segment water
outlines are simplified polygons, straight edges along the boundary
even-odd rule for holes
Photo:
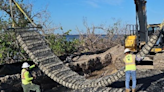
[[[74,39],[79,39],[79,35],[66,35],[67,42],[68,41],[70,41]]]
[[[67,35],[66,37],[67,41],[70,41],[74,39],[79,39],[80,35]],[[108,36],[106,35],[101,35],[100,38],[104,38]],[[85,34],[84,36],[86,36]],[[99,36],[98,34],[97,36]],[[117,37],[116,35],[115,37]]]

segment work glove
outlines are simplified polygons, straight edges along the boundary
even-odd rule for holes
[[[39,66],[40,64],[40,62],[38,62],[34,64],[36,65],[34,66]]]
[[[145,57],[141,57],[141,60],[145,59],[143,58]]]
[[[36,76],[33,76],[33,79],[36,79]]]

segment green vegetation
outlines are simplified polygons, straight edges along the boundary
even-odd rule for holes
[[[70,41],[67,40],[66,36],[70,34],[68,33],[72,30],[70,30],[66,32],[62,35],[58,35],[50,34],[45,38],[51,43],[50,46],[50,47],[56,55],[60,56],[60,55],[72,53],[77,50],[77,46],[81,43],[80,42],[78,39],[74,39]]]
[[[18,57],[18,54],[23,54],[24,57],[25,55],[28,60],[28,57],[24,50],[20,48],[20,47],[16,45],[16,39],[13,32],[9,34],[5,32],[3,32],[0,37],[0,63],[3,63],[7,61],[12,59],[14,60],[15,55],[16,56]],[[66,38],[66,36],[70,34],[68,33],[72,30],[70,30],[66,32],[62,35],[58,35],[52,34],[47,35],[46,38],[51,44],[50,43],[50,47],[57,56],[63,55],[65,54],[69,54],[74,52],[77,51],[77,48],[80,43],[81,42],[77,39],[74,39],[70,41],[69,42]]]
[[[11,38],[10,36],[9,38],[10,35],[3,33],[2,35],[1,33],[0,40],[0,60],[1,58],[0,62],[2,63],[8,58],[12,56],[11,53],[13,53],[13,54],[17,52],[11,49],[15,48],[12,46],[12,42],[13,42]]]

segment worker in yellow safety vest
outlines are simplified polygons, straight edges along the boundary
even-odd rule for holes
[[[40,90],[40,86],[32,83],[33,77],[32,78],[29,72],[29,70],[35,67],[35,65],[30,66],[27,62],[24,62],[22,66],[23,70],[22,68],[21,74],[21,78],[23,90],[25,92],[30,92],[31,89],[31,91],[42,92]]]
[[[126,48],[124,51],[125,56],[123,60],[125,63],[125,78],[126,76],[125,81],[126,79],[125,84],[126,88],[126,92],[130,92],[129,81],[130,83],[130,77],[132,77],[132,92],[135,92],[136,82],[136,66],[135,61],[140,61],[144,58],[142,56],[141,58],[134,56],[136,55],[131,54],[130,51],[131,53],[130,49]]]

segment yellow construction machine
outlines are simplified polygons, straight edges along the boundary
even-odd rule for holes
[[[145,0],[134,0],[136,8],[136,25],[129,25],[129,23],[126,27],[127,29],[125,35],[126,35],[125,44],[125,48],[128,48],[132,50],[130,51],[137,52],[147,43],[147,42],[152,34],[153,34],[158,30],[160,30],[161,24],[151,24],[147,25],[146,9],[146,5],[147,1]],[[156,52],[154,53],[161,52],[162,52],[164,48],[164,39],[163,35],[160,36],[155,46],[153,47],[155,48],[152,48],[151,52]]]

